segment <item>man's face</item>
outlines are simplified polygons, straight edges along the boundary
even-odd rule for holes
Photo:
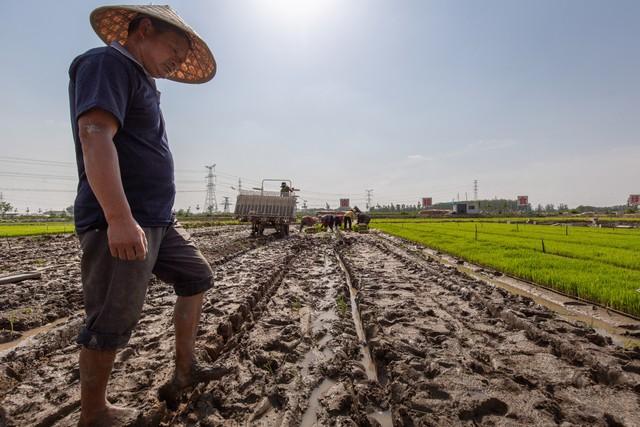
[[[189,44],[184,34],[172,31],[168,31],[161,33],[152,28],[146,34],[143,44],[144,44],[141,54],[143,65],[149,74],[156,78],[165,78],[178,69],[179,65],[185,61],[189,48]]]

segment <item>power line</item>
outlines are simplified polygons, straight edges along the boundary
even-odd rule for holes
[[[4,162],[15,163],[40,164],[55,166],[62,166],[67,167],[76,165],[74,162],[56,161],[51,160],[33,159],[28,158],[16,157],[0,156],[0,161]]]

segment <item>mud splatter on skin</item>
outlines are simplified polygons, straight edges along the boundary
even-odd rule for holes
[[[394,425],[630,425],[639,425],[640,353],[613,346],[583,325],[567,323],[531,301],[488,286],[441,265],[414,256],[403,247],[373,235],[347,234],[344,240],[329,234],[303,235],[297,233],[286,239],[249,239],[249,230],[233,226],[192,231],[195,240],[215,270],[216,288],[207,294],[197,341],[198,357],[226,373],[221,378],[186,391],[170,408],[157,400],[157,389],[171,374],[173,363],[173,330],[171,319],[175,297],[170,287],[155,280],[151,283],[141,319],[128,348],[118,354],[110,386],[110,401],[142,409],[141,425],[233,425],[296,426],[305,422],[317,425],[381,425],[390,415]],[[78,347],[72,343],[82,318],[72,313],[69,321],[0,355],[0,403],[12,425],[74,425],[78,416]],[[80,311],[82,301],[72,302],[79,291],[78,249],[75,237],[56,236],[50,239],[28,238],[12,243],[22,255],[0,265],[25,271],[45,258],[39,248],[58,254],[55,262],[69,266],[63,275],[24,284],[25,294],[12,289],[11,310],[70,298],[69,305]],[[377,368],[378,382],[368,380],[363,363],[362,347],[351,318],[351,303],[345,277],[333,251],[338,249],[352,277],[368,346]],[[48,280],[60,279],[59,294],[44,288]],[[1,306],[0,319],[10,307]]]

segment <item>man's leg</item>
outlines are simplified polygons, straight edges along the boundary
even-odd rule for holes
[[[110,374],[112,369],[116,351],[101,351],[82,348],[80,354],[81,404],[81,417],[79,422],[79,426],[85,426],[106,425],[129,421],[137,415],[137,411],[131,409],[118,407],[110,404],[106,398],[106,389]]]
[[[159,238],[165,232],[161,229],[156,230],[145,229],[149,247],[147,259],[143,261],[122,261],[112,257],[109,251],[106,230],[92,230],[79,235],[82,249],[81,271],[86,318],[85,324],[76,341],[82,346],[79,361],[80,375],[81,415],[79,425],[84,426],[116,425],[130,423],[137,414],[136,410],[113,407],[107,400],[107,386],[117,350],[125,346],[139,318],[144,301],[146,290],[157,252]]]
[[[158,278],[166,282],[174,284],[174,289],[178,296],[174,311],[175,338],[176,352],[176,365],[174,375],[171,381],[161,387],[159,391],[159,397],[171,407],[175,404],[180,392],[184,387],[213,379],[217,372],[199,366],[195,363],[194,350],[196,336],[203,302],[204,292],[212,287],[213,273],[210,266],[199,250],[195,247],[188,234],[180,225],[177,224],[169,228],[162,242],[154,272]]]
[[[192,296],[178,296],[174,311],[175,338],[176,356],[176,370],[175,379],[178,384],[188,384],[192,381],[191,374],[191,369],[194,363],[194,349],[196,336],[201,313],[204,293],[200,293]]]

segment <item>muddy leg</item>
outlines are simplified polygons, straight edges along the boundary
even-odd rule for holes
[[[189,297],[178,296],[174,311],[176,358],[176,366],[175,381],[179,384],[186,384],[190,382],[191,368],[194,361],[193,355],[196,335],[200,317],[204,293],[200,293]]]
[[[113,406],[106,399],[106,389],[110,374],[112,369],[116,351],[101,351],[82,348],[80,354],[79,366],[80,370],[81,392],[81,416],[78,426],[118,424],[138,415],[135,410]]]

